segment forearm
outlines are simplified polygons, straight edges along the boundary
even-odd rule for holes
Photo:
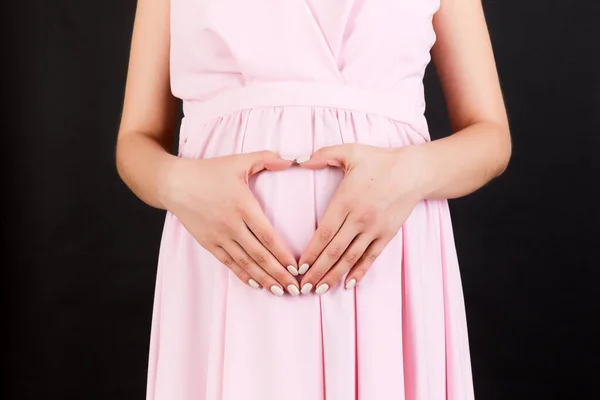
[[[469,126],[456,133],[445,138],[433,141],[416,147],[421,166],[417,189],[423,199],[445,199],[462,197],[475,191],[503,172],[506,168],[511,155],[511,142],[508,127],[500,124],[481,122]]]
[[[164,146],[151,136],[136,132],[132,132],[125,135],[120,136],[117,145],[116,161],[118,173],[128,187],[143,201],[149,205],[161,209],[167,209],[170,177],[175,163],[180,159],[168,152]]]

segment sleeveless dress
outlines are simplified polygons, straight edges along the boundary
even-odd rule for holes
[[[465,400],[474,399],[464,302],[447,200],[420,201],[404,225],[356,288],[348,291],[339,284],[323,294],[275,297],[267,289],[255,290],[243,283],[193,239],[173,214],[167,213],[159,256],[150,347],[147,400]],[[405,146],[429,141],[422,80],[435,37],[431,19],[439,7],[439,0],[171,0],[171,83],[173,94],[183,100],[184,117],[180,125],[180,157],[206,158],[268,149],[289,157],[304,157],[325,146],[356,142],[386,147]],[[250,186],[279,235],[297,257],[302,253],[343,176],[335,167],[314,171],[294,167],[280,172],[263,171],[250,181]]]

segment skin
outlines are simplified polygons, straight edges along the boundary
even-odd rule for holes
[[[198,242],[248,285],[267,288],[275,295],[282,295],[284,291],[297,296],[301,286],[305,294],[315,289],[321,295],[345,277],[344,286],[351,288],[358,284],[419,202],[423,200],[461,197],[477,190],[505,170],[511,154],[510,134],[492,50],[480,0],[443,0],[434,22],[437,41],[431,53],[444,90],[454,135],[422,145],[393,149],[354,144],[322,148],[300,167],[314,169],[330,166],[343,168],[345,175],[313,237],[297,262],[276,233],[248,188],[248,177],[263,170],[283,170],[293,164],[268,151],[198,160],[181,159],[169,153],[176,121],[176,100],[172,97],[169,84],[169,0],[138,0],[122,118],[117,143],[116,161],[118,171],[123,180],[138,197],[151,206],[171,211]],[[296,277],[299,269],[305,273],[299,286]]]

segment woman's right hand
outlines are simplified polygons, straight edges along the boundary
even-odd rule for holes
[[[246,284],[254,288],[267,287],[275,296],[283,296],[284,288],[294,297],[299,294],[298,281],[293,277],[298,275],[296,260],[277,234],[248,186],[249,177],[263,170],[282,170],[291,166],[292,161],[284,160],[275,153],[268,151],[257,152],[203,159],[177,159],[170,173],[166,199],[167,209],[174,214],[199,244],[212,254]]]

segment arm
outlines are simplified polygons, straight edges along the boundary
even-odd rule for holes
[[[511,153],[511,144],[508,121],[504,105],[489,36],[480,0],[441,0],[441,7],[434,19],[434,26],[438,39],[432,50],[432,55],[442,86],[448,107],[450,120],[454,135],[419,146],[416,156],[423,158],[419,192],[423,198],[457,198],[471,193],[502,173],[507,166]]]
[[[176,100],[170,91],[170,57],[169,0],[138,0],[122,119],[117,142],[117,169],[123,180],[135,194],[149,205],[171,211],[197,242],[234,273],[244,283],[254,288],[266,287],[276,296],[283,295],[285,287],[293,296],[299,293],[296,281],[292,275],[296,269],[294,257],[276,233],[245,182],[248,177],[265,169],[277,170],[289,167],[291,163],[268,151],[198,160],[178,158],[168,152],[173,139],[173,127],[176,117]]]
[[[171,95],[169,77],[169,0],[139,0],[134,25],[122,118],[117,142],[116,159],[119,175],[133,192],[149,205],[166,210],[167,184],[177,158],[168,152],[172,142],[177,111],[175,98]]]
[[[347,144],[320,149],[302,166],[308,168],[322,168],[328,165],[344,168],[345,177],[335,194],[299,262],[304,272],[310,266],[301,283],[303,293],[315,287],[318,294],[323,294],[346,274],[345,285],[349,290],[360,282],[379,255],[396,235],[416,205],[423,199],[460,197],[473,192],[504,171],[510,158],[511,148],[509,129],[489,37],[480,0],[441,0],[442,6],[434,18],[434,26],[438,40],[432,51],[447,102],[454,134],[446,138],[423,144],[390,149],[365,145]]]

